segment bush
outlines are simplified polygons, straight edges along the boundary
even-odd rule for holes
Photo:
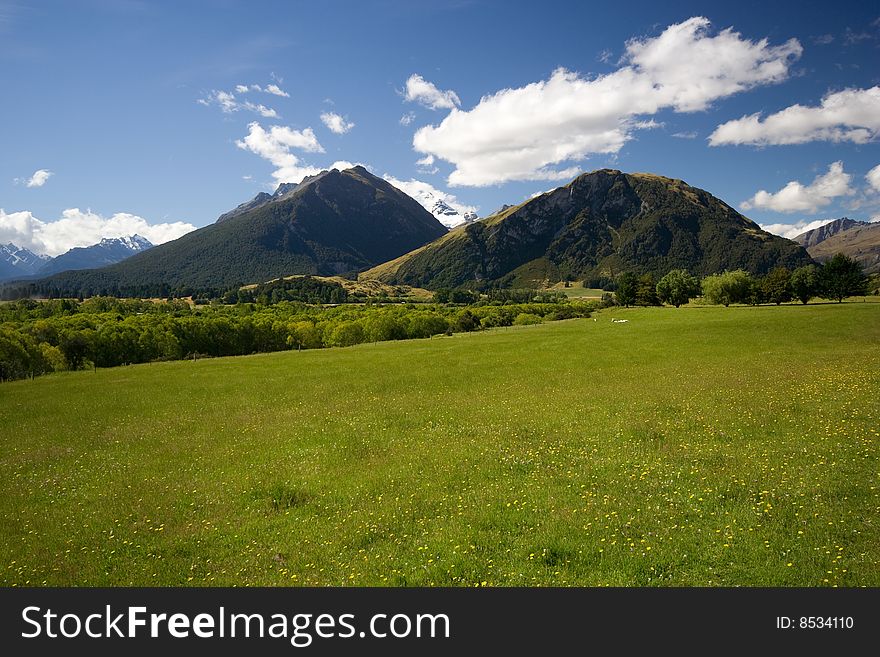
[[[514,321],[514,325],[531,325],[543,323],[543,319],[539,316],[535,314],[529,313],[521,313],[516,316]]]

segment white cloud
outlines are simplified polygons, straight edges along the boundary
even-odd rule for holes
[[[335,168],[341,170],[351,168],[357,164],[344,160],[339,160],[326,167],[322,168],[304,163],[290,149],[296,149],[311,153],[325,153],[324,149],[318,141],[312,129],[295,130],[286,126],[273,126],[266,130],[258,122],[253,122],[248,125],[249,132],[245,138],[235,142],[239,148],[253,153],[270,162],[276,169],[272,174],[276,183],[299,182],[305,177],[317,174],[324,170]]]
[[[75,247],[88,246],[98,243],[101,239],[128,236],[135,234],[141,235],[154,244],[160,244],[177,238],[195,229],[194,225],[183,222],[152,224],[140,217],[129,213],[117,213],[109,217],[104,217],[89,210],[82,211],[77,208],[63,210],[61,218],[51,221],[41,221],[29,211],[6,213],[0,208],[0,243],[10,242],[40,254],[55,256]]]
[[[461,215],[457,221],[443,222],[448,228],[463,222],[465,213],[476,213],[479,208],[459,202],[456,196],[440,190],[425,182],[414,179],[407,181],[400,180],[386,173],[383,178],[388,182],[416,200],[431,213],[438,201],[446,204]]]
[[[38,169],[30,178],[14,178],[14,184],[23,184],[29,188],[35,188],[42,187],[54,173],[46,169]]]
[[[792,239],[803,233],[820,227],[835,220],[833,219],[823,219],[808,222],[803,220],[790,224],[779,223],[771,224],[761,224],[760,227],[765,231],[790,239]]]
[[[279,118],[278,113],[273,109],[260,104],[249,101],[239,101],[233,93],[215,90],[205,97],[198,100],[197,102],[206,106],[217,104],[224,113],[232,113],[243,109],[251,111],[265,118]],[[236,91],[245,86],[243,85],[237,85]],[[256,85],[251,86],[255,87],[260,88]]]
[[[871,188],[876,192],[880,192],[880,165],[877,165],[870,170],[865,176]]]
[[[866,89],[847,89],[826,95],[819,106],[806,106],[795,104],[762,119],[760,113],[745,116],[719,125],[709,138],[710,145],[776,145],[799,144],[814,141],[849,142],[863,144],[877,138],[880,133],[880,85]]]
[[[423,158],[417,160],[416,164],[419,170],[424,173],[431,174],[436,174],[439,170],[435,165],[435,159],[433,155],[428,155]]]
[[[426,80],[416,73],[407,78],[404,97],[407,102],[416,102],[432,110],[443,109],[453,109],[460,106],[460,100],[456,93],[451,90],[441,91],[432,83]]]
[[[451,162],[456,167],[448,179],[451,185],[483,186],[514,180],[553,180],[570,178],[580,170],[578,166],[556,169],[561,162],[576,162],[592,154],[616,154],[638,129],[658,125],[636,118],[655,114],[666,107],[682,113],[704,110],[714,101],[759,85],[778,82],[788,77],[790,64],[803,52],[800,43],[794,38],[779,46],[770,46],[766,39],[754,42],[728,28],[711,37],[707,18],[696,17],[667,28],[659,37],[628,40],[620,68],[609,74],[590,78],[559,68],[548,79],[483,97],[477,106],[466,112],[446,104],[452,111],[439,125],[422,127],[413,137],[414,150]]]
[[[265,87],[262,87],[257,84],[246,85],[242,84],[235,85],[235,92],[242,94],[252,92],[262,92],[282,97],[289,98],[290,94],[281,89],[277,84],[270,84]]]
[[[804,185],[797,181],[790,181],[779,192],[771,193],[761,189],[750,199],[741,204],[741,208],[748,210],[754,208],[786,213],[795,212],[813,213],[828,205],[837,197],[855,194],[855,190],[850,187],[851,175],[844,172],[842,161],[837,161],[830,165],[827,173],[817,176],[810,185]]]
[[[274,84],[270,84],[265,87],[265,92],[278,96],[288,98],[290,97],[290,94],[282,90],[278,85]]]
[[[350,131],[356,125],[352,122],[346,121],[346,119],[340,115],[334,112],[325,112],[320,115],[321,120],[330,131],[336,134],[344,134]]]
[[[400,125],[407,126],[411,124],[414,120],[416,116],[414,112],[408,112],[402,116],[399,120]]]
[[[670,135],[675,138],[686,139],[695,139],[699,134],[695,131],[685,131],[681,132],[677,132]]]

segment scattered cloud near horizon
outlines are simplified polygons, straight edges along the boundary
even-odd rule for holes
[[[320,115],[320,119],[329,130],[334,133],[340,135],[345,134],[355,127],[355,123],[347,121],[344,117],[337,113],[333,112],[325,112]]]
[[[414,74],[407,81],[406,100],[415,100],[432,109],[445,108],[451,111],[439,124],[421,127],[412,138],[415,151],[451,162],[455,167],[448,179],[449,185],[485,186],[517,180],[560,180],[574,176],[581,167],[558,168],[561,163],[581,161],[592,154],[617,154],[637,130],[658,127],[656,121],[643,120],[666,108],[681,113],[705,110],[715,101],[761,85],[778,83],[789,77],[791,64],[799,58],[803,49],[797,38],[772,46],[767,39],[751,41],[729,27],[712,36],[708,18],[695,17],[668,27],[659,36],[630,39],[626,44],[620,68],[608,74],[590,78],[559,67],[548,79],[484,96],[476,106],[466,111],[458,109],[460,102],[455,92],[442,92],[433,84]]]
[[[32,176],[25,178],[16,178],[12,181],[17,185],[22,184],[29,188],[39,188],[46,184],[49,178],[54,175],[52,171],[45,169],[39,169],[32,174]]]
[[[44,221],[36,217],[29,211],[7,213],[0,208],[0,243],[12,243],[42,255],[57,256],[73,248],[94,245],[104,238],[124,237],[138,234],[155,244],[160,244],[177,238],[195,229],[195,225],[185,222],[172,222],[152,224],[142,217],[127,213],[116,213],[107,218],[90,210],[83,211],[77,208],[63,210],[61,218],[50,221]]]
[[[844,171],[842,160],[831,164],[826,173],[818,175],[808,186],[796,181],[791,181],[774,194],[761,189],[749,200],[743,202],[740,207],[745,210],[755,209],[768,210],[785,213],[799,212],[814,213],[828,205],[836,198],[854,194],[855,190],[849,185],[853,177]]]
[[[760,227],[765,231],[790,239],[792,239],[806,232],[820,227],[836,219],[820,219],[822,220],[808,221],[801,220],[791,224],[778,223],[770,224],[761,224]]]
[[[818,106],[793,105],[762,119],[760,113],[751,114],[719,125],[709,137],[710,146],[729,145],[749,145],[760,146],[801,144],[814,141],[845,142],[864,144],[877,138],[880,133],[880,85],[866,89],[847,89],[825,95]]]
[[[413,198],[429,211],[433,209],[434,204],[438,201],[442,201],[463,215],[469,212],[477,213],[478,207],[459,202],[455,195],[440,190],[426,182],[414,179],[406,181],[398,179],[388,174],[384,174],[383,179]]]

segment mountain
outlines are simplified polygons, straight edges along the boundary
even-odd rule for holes
[[[518,287],[539,286],[566,278],[611,277],[625,270],[661,275],[674,268],[685,268],[700,276],[726,269],[743,268],[754,273],[763,273],[778,265],[795,267],[812,261],[800,245],[761,230],[759,226],[707,192],[677,180],[651,174],[628,174],[606,169],[580,175],[570,183],[474,223],[458,227],[428,245],[363,273],[360,277],[430,288],[453,287],[472,282],[508,284]]]
[[[46,262],[37,273],[42,276],[46,276],[65,271],[95,268],[117,263],[130,257],[135,254],[153,247],[152,242],[138,235],[123,237],[102,239],[100,243],[86,247],[76,247]]]
[[[447,229],[416,201],[358,165],[345,171],[332,170],[307,179],[298,184],[279,187],[270,201],[261,197],[253,207],[102,269],[66,272],[33,283],[29,291],[35,294],[73,295],[112,294],[123,296],[151,296],[205,290],[223,290],[240,284],[267,281],[284,275],[301,274],[333,275],[356,271],[399,256],[444,235]]]
[[[8,280],[20,277],[26,277],[37,273],[44,264],[51,259],[47,256],[39,255],[27,249],[8,242],[7,245],[0,245],[0,280]]]
[[[807,231],[793,238],[793,240],[805,248],[808,249],[839,233],[860,225],[867,225],[867,222],[862,222],[843,217],[823,225],[818,228]]]
[[[795,237],[794,241],[806,247],[809,254],[819,262],[824,262],[838,253],[842,253],[860,262],[867,273],[880,273],[880,223],[872,223],[841,218]]]
[[[405,189],[405,193],[409,194],[427,210],[441,223],[448,228],[475,221],[479,218],[475,212],[458,210],[451,206],[439,195],[430,189],[419,186],[402,184]]]
[[[445,226],[451,228],[463,224],[472,222],[478,219],[476,213],[472,212],[461,212],[453,208],[444,201],[438,198],[433,204],[429,211]]]
[[[273,194],[269,194],[265,192],[260,192],[251,200],[241,204],[232,210],[223,214],[217,219],[216,223],[220,223],[241,215],[270,203],[290,196],[298,189],[302,186],[314,181],[328,173],[327,170],[313,176],[307,176],[299,183],[281,183]]]

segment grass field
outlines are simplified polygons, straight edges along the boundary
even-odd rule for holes
[[[880,303],[807,306],[605,310],[593,320],[575,320],[432,339],[223,359],[165,363],[49,376],[0,385],[0,582],[9,585],[676,585],[880,586],[880,434]]]

